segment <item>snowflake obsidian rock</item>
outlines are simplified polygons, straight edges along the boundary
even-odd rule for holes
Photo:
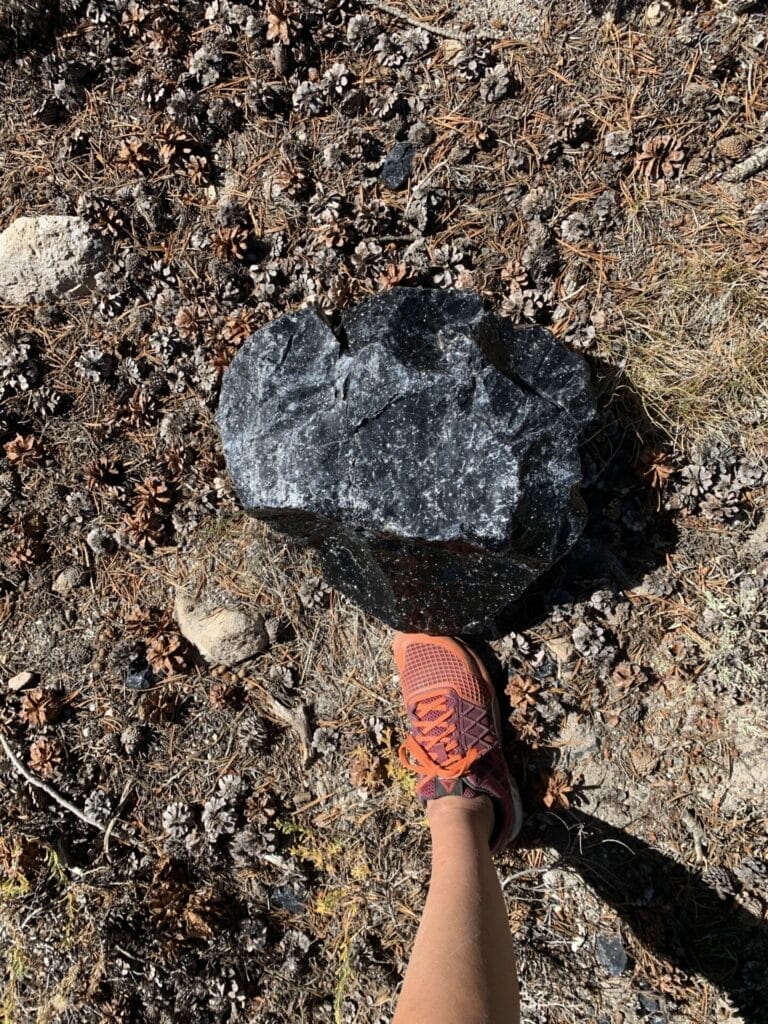
[[[577,490],[581,477],[579,437],[594,416],[586,365],[541,328],[518,328],[484,309],[479,297],[470,292],[394,288],[348,311],[342,319],[344,345],[311,309],[285,315],[256,334],[242,347],[224,378],[218,418],[228,466],[241,504],[282,531],[319,547],[328,582],[397,628],[445,632],[479,631],[574,543],[585,523]]]

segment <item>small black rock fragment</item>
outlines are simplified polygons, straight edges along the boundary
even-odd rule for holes
[[[627,969],[628,957],[619,936],[601,934],[596,937],[595,944],[596,960],[611,976],[620,976]]]
[[[379,175],[379,180],[387,188],[396,192],[405,188],[411,173],[415,154],[415,148],[413,144],[408,142],[398,142],[393,147],[383,162]]]

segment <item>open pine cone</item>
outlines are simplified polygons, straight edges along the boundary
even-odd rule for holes
[[[646,141],[636,157],[635,167],[642,175],[650,180],[657,180],[661,178],[672,178],[679,174],[685,160],[685,153],[680,141],[676,136],[668,135],[660,135]]]

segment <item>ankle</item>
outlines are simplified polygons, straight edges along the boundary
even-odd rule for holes
[[[459,830],[469,830],[485,842],[489,841],[494,828],[495,814],[492,800],[486,795],[482,794],[470,799],[459,796],[446,796],[427,801],[427,817],[433,840],[441,838],[444,833]]]

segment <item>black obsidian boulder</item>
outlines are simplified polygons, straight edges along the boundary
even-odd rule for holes
[[[314,311],[307,309],[281,316],[249,338],[225,373],[217,418],[229,471],[242,506],[286,534],[318,548],[327,580],[366,610],[400,630],[476,634],[575,543],[584,525],[585,513],[578,489],[581,477],[579,438],[594,416],[587,364],[538,326],[520,327],[486,310],[477,294],[462,291],[394,288],[346,312],[338,338]]]

